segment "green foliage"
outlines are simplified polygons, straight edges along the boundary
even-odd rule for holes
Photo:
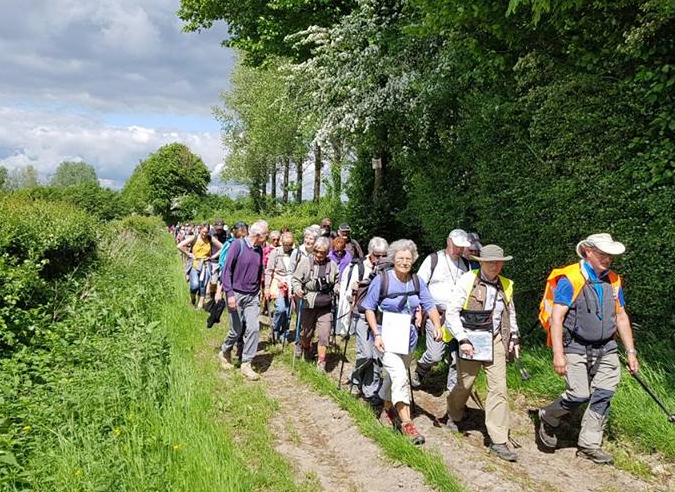
[[[0,224],[0,275],[4,279],[0,286],[0,347],[17,352],[32,344],[41,344],[52,335],[45,321],[54,315],[60,297],[54,290],[60,278],[71,274],[95,257],[96,230],[94,221],[81,211],[67,204],[25,200],[9,196],[0,200],[0,216],[4,217]]]
[[[187,146],[179,143],[172,143],[162,147],[137,166],[122,191],[122,195],[130,204],[136,213],[161,216],[167,223],[176,221],[178,217],[183,215],[180,209],[182,200],[191,196],[204,196],[210,179],[210,174],[207,168],[199,157],[191,152]]]
[[[9,173],[7,168],[3,166],[0,166],[0,191],[5,191],[8,183],[8,177]]]
[[[229,36],[226,45],[238,48],[246,52],[247,60],[252,64],[261,64],[270,56],[282,56],[302,59],[311,55],[308,47],[299,48],[287,40],[287,36],[315,25],[328,26],[332,24],[342,15],[351,9],[355,2],[351,0],[275,0],[267,2],[227,0],[181,0],[181,7],[178,13],[181,19],[187,23],[185,30],[194,31],[212,27],[214,22],[223,21],[227,23]]]
[[[39,181],[37,171],[34,166],[28,164],[27,166],[19,167],[12,169],[8,174],[5,181],[5,189],[11,191],[26,188],[34,188],[39,185]]]
[[[74,185],[63,188],[41,186],[34,188],[15,191],[12,196],[49,201],[63,201],[74,205],[101,220],[107,221],[122,217],[129,213],[130,207],[120,192],[101,187],[96,183],[86,183],[78,185]]]
[[[98,180],[94,167],[84,162],[64,161],[60,163],[50,181],[50,185],[56,187],[66,187],[75,185],[90,184],[94,184],[98,185]]]

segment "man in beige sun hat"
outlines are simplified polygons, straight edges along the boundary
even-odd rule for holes
[[[610,402],[620,381],[620,366],[615,335],[618,334],[626,350],[629,371],[638,372],[638,365],[629,318],[626,312],[624,296],[619,276],[610,269],[613,257],[625,253],[625,246],[606,233],[591,235],[578,243],[576,250],[582,261],[552,271],[548,278],[539,316],[541,324],[549,333],[549,344],[552,348],[554,371],[566,379],[567,389],[557,400],[539,410],[539,438],[543,446],[554,450],[557,445],[556,429],[561,418],[587,403],[579,434],[577,456],[601,464],[612,463],[612,457],[601,449],[604,428],[609,414]]]
[[[519,335],[513,298],[513,282],[500,275],[504,262],[512,260],[512,256],[505,256],[502,247],[493,244],[482,247],[480,257],[474,256],[470,259],[480,262],[480,268],[467,272],[460,277],[452,293],[446,312],[446,328],[459,342],[458,374],[457,383],[447,397],[448,420],[445,427],[454,431],[458,430],[457,424],[463,419],[466,404],[481,366],[485,370],[487,385],[487,397],[485,403],[485,415],[486,427],[491,441],[490,452],[507,461],[517,461],[517,454],[507,447],[510,420],[506,379],[506,363],[509,352],[517,352]],[[481,339],[482,351],[475,345]]]

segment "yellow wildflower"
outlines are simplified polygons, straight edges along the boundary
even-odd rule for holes
[[[115,428],[113,429],[113,433],[116,437],[120,436],[122,432],[121,429],[117,428]]]
[[[79,468],[75,470],[74,475],[78,477],[81,477],[83,473],[82,469],[79,469]]]
[[[180,447],[180,445],[178,444],[174,444],[172,447],[173,451],[178,451]]]
[[[23,432],[25,433],[29,433],[32,429],[32,427],[28,425],[23,427]]]

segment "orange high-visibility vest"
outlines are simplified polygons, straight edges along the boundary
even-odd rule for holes
[[[540,304],[540,309],[538,318],[543,328],[547,333],[547,345],[551,347],[552,343],[550,329],[552,312],[554,303],[554,295],[559,279],[564,276],[571,282],[573,289],[572,301],[573,303],[581,292],[587,281],[582,272],[582,264],[580,262],[561,268],[552,270],[547,279],[544,294]],[[621,286],[621,279],[615,272],[609,271],[608,275],[612,288],[616,312],[618,313],[620,309],[619,290]]]

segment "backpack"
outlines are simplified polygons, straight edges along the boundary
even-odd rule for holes
[[[380,290],[378,300],[378,306],[385,299],[403,296],[398,306],[398,310],[402,310],[409,296],[414,295],[419,295],[420,291],[420,280],[417,274],[412,273],[413,290],[411,291],[388,293],[389,287],[389,278],[388,271],[394,268],[390,265],[385,263],[374,267],[368,278],[360,282],[355,298],[356,306],[361,314],[366,312],[362,305],[363,300],[366,296],[371,282],[379,274],[381,279],[380,286]]]
[[[438,264],[439,259],[438,255],[438,251],[435,251],[430,254],[430,258],[431,266],[430,270],[429,283],[433,275]],[[463,264],[467,267],[467,271],[471,269],[471,265],[469,261],[464,257],[460,256]]]

